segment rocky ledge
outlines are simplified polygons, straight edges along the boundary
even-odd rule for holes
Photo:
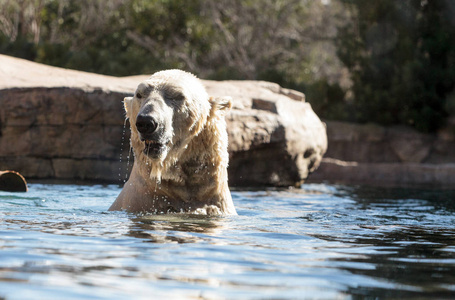
[[[125,180],[131,167],[133,158],[129,158],[129,126],[125,119],[122,103],[123,97],[132,95],[138,83],[149,76],[138,76],[118,78],[47,66],[16,58],[0,55],[0,169],[11,169],[19,172],[29,179],[76,179],[118,182]],[[284,186],[299,185],[318,167],[327,148],[327,137],[325,127],[299,92],[282,88],[277,84],[255,81],[204,81],[210,96],[230,96],[234,99],[233,108],[227,116],[230,155],[229,180],[231,185],[267,185]]]
[[[450,188],[455,185],[455,120],[451,119],[447,128],[441,130],[436,134],[431,135],[420,133],[410,128],[400,126],[386,127],[370,124],[364,125],[330,121],[326,121],[328,138],[330,146],[318,170],[309,179],[313,182],[322,182],[377,185]]]

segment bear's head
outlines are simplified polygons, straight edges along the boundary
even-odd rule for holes
[[[131,126],[131,145],[135,155],[135,159],[150,167],[150,177],[156,177],[160,181],[162,172],[169,166],[176,163],[188,147],[189,143],[201,132],[209,121],[220,112],[227,111],[231,106],[230,98],[209,98],[204,87],[197,77],[187,72],[179,70],[167,70],[155,73],[148,79],[139,84],[133,97],[125,97],[124,102],[125,110]]]

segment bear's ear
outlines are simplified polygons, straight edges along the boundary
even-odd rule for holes
[[[209,101],[211,105],[211,116],[216,115],[214,114],[219,114],[223,116],[231,109],[232,105],[232,98],[228,96],[225,97],[211,97],[210,96]]]
[[[133,98],[134,97],[125,97],[123,101],[124,103],[124,108],[127,115],[128,117],[128,111],[129,113],[131,105]]]

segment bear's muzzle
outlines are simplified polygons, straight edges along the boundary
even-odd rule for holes
[[[148,136],[149,137],[150,137],[157,131],[158,127],[158,122],[151,116],[147,114],[138,114],[137,118],[136,119],[136,127],[141,136],[141,140],[149,140]]]

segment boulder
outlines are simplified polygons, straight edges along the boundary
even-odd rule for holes
[[[149,76],[144,75],[119,78],[47,66],[20,59],[0,55],[0,168],[20,171],[26,178],[36,178],[100,180],[111,182],[123,182],[128,176],[132,163],[129,146],[129,125],[125,118],[122,101],[124,97],[132,95],[138,83]],[[314,113],[302,94],[296,91],[285,89],[276,84],[258,81],[204,81],[210,96],[232,96],[233,108],[226,118],[228,126],[230,159],[229,178],[231,185],[269,185],[282,186],[299,185],[317,168],[327,148],[327,139],[325,126]]]

